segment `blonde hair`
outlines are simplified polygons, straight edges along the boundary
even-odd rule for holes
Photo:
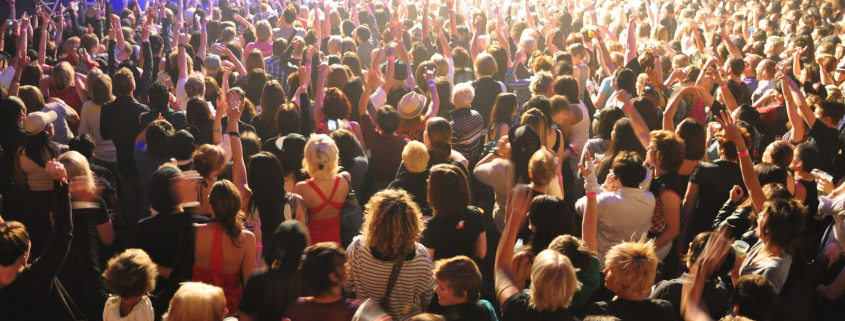
[[[442,55],[438,54],[434,54],[430,59],[436,66],[436,72],[435,77],[447,77],[449,70],[449,63]]]
[[[404,148],[402,152],[402,160],[406,168],[411,173],[421,173],[427,169],[430,157],[427,148],[423,143],[416,141],[410,141]]]
[[[81,153],[74,151],[69,151],[59,156],[58,161],[65,165],[67,176],[74,179],[74,184],[78,183],[82,183],[86,189],[92,192],[95,190],[95,186],[92,172],[88,160]]]
[[[168,311],[163,316],[163,321],[217,321],[222,320],[226,313],[226,300],[223,290],[219,287],[198,282],[183,282],[180,287],[171,300]]]
[[[64,61],[56,65],[53,69],[51,73],[52,84],[57,90],[61,90],[75,85],[75,73],[72,66],[68,62]]]
[[[267,42],[271,40],[272,34],[272,29],[268,21],[264,20],[260,20],[255,24],[256,32],[256,37],[258,42]]]
[[[304,149],[304,157],[302,161],[303,172],[316,179],[331,179],[338,173],[338,155],[339,151],[333,139],[324,134],[312,134]]]
[[[392,259],[405,255],[415,249],[416,243],[425,227],[422,221],[420,209],[407,192],[400,189],[385,189],[375,194],[365,207],[365,223],[362,228],[362,232],[369,247],[388,258]]]
[[[466,82],[459,84],[455,85],[453,92],[453,102],[456,108],[460,108],[469,107],[473,100],[475,96],[475,91],[470,82]]]
[[[207,144],[203,144],[196,149],[192,156],[192,158],[194,165],[194,169],[204,178],[209,178],[212,173],[225,167],[226,163],[226,157],[224,149],[216,145]]]
[[[541,146],[546,146],[548,125],[547,125],[545,117],[539,109],[533,108],[523,114],[520,119],[520,124],[527,124],[533,128],[538,134],[541,142]]]
[[[529,57],[536,51],[538,50],[537,42],[535,38],[529,35],[525,35],[525,33],[522,34],[524,35],[520,37],[519,42],[520,47],[522,48]]]
[[[74,49],[79,47],[81,45],[81,41],[80,38],[74,36],[67,39],[62,45],[62,53],[65,54],[70,54]]]
[[[531,275],[532,285],[530,291],[529,303],[531,307],[538,311],[542,312],[547,311],[551,312],[568,307],[575,292],[581,288],[581,284],[578,282],[575,269],[567,257],[553,250],[542,250],[535,258],[532,267]]]
[[[557,163],[554,156],[551,152],[544,148],[541,148],[532,155],[529,161],[528,167],[531,177],[532,182],[540,186],[545,186],[549,184],[555,176]]]
[[[607,268],[612,270],[618,279],[621,287],[627,290],[631,293],[647,293],[655,279],[658,259],[655,253],[653,240],[646,241],[642,240],[634,242],[625,242],[615,245],[610,249],[605,257],[605,263]]]
[[[329,55],[341,55],[342,39],[340,36],[331,36],[328,41],[327,44],[327,48]]]

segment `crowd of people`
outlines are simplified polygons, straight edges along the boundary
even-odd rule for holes
[[[55,3],[4,1],[9,15],[0,29],[0,320],[335,321],[360,320],[669,320],[838,320],[845,314],[845,156],[845,1],[573,0],[150,0],[121,3],[68,1]]]

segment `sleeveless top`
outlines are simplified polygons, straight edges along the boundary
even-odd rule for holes
[[[583,116],[581,120],[577,123],[572,125],[571,132],[572,137],[571,141],[574,146],[574,150],[575,154],[580,156],[584,146],[590,137],[589,131],[590,129],[590,115],[587,108],[582,101],[574,105],[581,110]]]
[[[340,228],[340,214],[331,218],[321,219],[309,219],[309,231],[312,243],[313,244],[321,242],[335,242],[341,245]],[[340,176],[335,176],[334,186],[328,199],[317,185],[310,179],[304,180],[324,202],[317,206],[307,208],[308,216],[314,215],[318,213],[328,206],[330,206],[338,210],[342,209],[345,203],[343,202],[333,202],[332,200],[338,188],[340,181]]]
[[[223,269],[222,237],[223,231],[220,225],[214,223],[214,234],[212,244],[212,249],[210,263],[210,269],[204,269],[195,264],[193,267],[193,280],[220,287],[223,289],[226,302],[226,306],[230,314],[238,312],[243,290],[243,285],[240,279],[240,273],[224,274]]]

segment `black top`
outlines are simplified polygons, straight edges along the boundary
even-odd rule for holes
[[[553,312],[539,312],[529,306],[529,295],[524,292],[520,292],[510,297],[502,303],[501,316],[500,321],[531,321],[535,320],[540,321],[570,321],[575,320],[566,309],[559,309]]]
[[[251,275],[243,290],[243,294],[240,303],[239,308],[242,312],[250,315],[257,321],[279,321],[285,314],[286,308],[299,297],[307,295],[300,275],[298,271],[292,273],[281,271],[261,271]]]
[[[500,83],[490,77],[484,77],[476,80],[471,83],[474,90],[477,93],[471,103],[471,108],[476,111],[482,116],[484,120],[483,124],[488,124],[491,116],[493,106],[497,97],[503,91]]]
[[[431,216],[431,211],[429,208],[427,197],[427,180],[429,176],[429,171],[427,170],[419,173],[413,173],[406,171],[399,173],[397,179],[389,184],[388,188],[393,189],[400,189],[404,190],[410,194],[415,202],[418,204],[424,216]]]
[[[42,255],[21,271],[12,283],[0,290],[0,319],[5,320],[79,320],[85,318],[70,300],[64,288],[56,278],[64,262],[69,250],[72,239],[72,225],[68,185],[62,185],[55,183],[53,191],[55,196],[54,224]]]
[[[717,320],[726,315],[730,308],[731,290],[721,283],[714,280],[705,283],[701,298],[705,304],[711,318]],[[651,299],[658,299],[665,300],[672,304],[678,320],[683,320],[680,309],[682,293],[684,284],[693,282],[691,275],[685,273],[677,279],[660,281],[655,287],[650,296]]]
[[[683,201],[687,186],[688,179],[685,179],[676,172],[670,172],[654,178],[650,186],[649,191],[656,197],[655,214],[663,215],[662,202],[660,197],[664,193],[671,193],[676,194],[680,201]],[[660,224],[653,224],[653,225],[650,231],[650,237],[661,234],[666,229]],[[663,222],[667,221],[664,218]]]
[[[152,122],[158,119],[159,115],[166,120],[172,125],[174,129],[178,130],[184,128],[186,124],[186,116],[185,112],[181,111],[177,111],[172,109],[168,107],[166,111],[160,112],[156,110],[152,110],[148,112],[143,113],[141,117],[141,127],[145,128]]]
[[[434,260],[449,258],[461,255],[464,255],[471,258],[475,257],[475,246],[479,235],[486,230],[481,212],[477,208],[469,207],[459,214],[453,217],[434,216],[426,222],[426,227],[421,236],[420,243],[430,249],[434,249]]]
[[[593,303],[586,308],[585,312],[585,316],[600,315],[609,315],[614,316],[624,321],[651,321],[655,320],[668,321],[674,321],[678,320],[673,306],[669,301],[657,299],[648,299],[641,301],[634,301],[620,298],[614,301],[606,301]]]
[[[696,203],[691,216],[687,233],[687,241],[692,240],[698,233],[711,230],[712,224],[719,210],[729,197],[729,193],[735,184],[744,188],[744,184],[739,165],[733,162],[726,160],[717,160],[714,162],[700,162],[693,173],[689,178],[689,182],[698,185],[698,194]]]
[[[806,137],[793,137],[793,130],[783,136],[783,140],[789,141],[795,145],[801,143],[806,142],[818,149],[820,153],[815,167],[823,171],[830,173],[832,169],[832,163],[834,159],[838,154],[842,147],[842,140],[840,140],[840,132],[835,128],[830,128],[820,120],[817,120],[807,134]]]
[[[494,321],[494,312],[490,303],[484,300],[480,300],[473,302],[467,302],[446,307],[442,307],[438,310],[429,309],[429,313],[439,314],[449,321]]]
[[[191,280],[194,261],[195,239],[195,229],[192,223],[209,223],[209,218],[189,213],[161,213],[142,219],[137,223],[135,237],[136,247],[145,251],[150,257],[154,263],[163,267],[172,268],[170,278],[158,277],[153,299],[153,306],[157,316],[163,314],[167,309],[170,300],[181,282]]]
[[[19,123],[14,126],[0,125],[0,185],[10,185],[13,183],[14,173],[14,163],[16,156],[17,150],[24,145],[28,136],[24,130],[22,124]],[[7,186],[1,186],[4,188]]]
[[[102,244],[98,233],[97,226],[109,222],[109,217],[105,201],[97,196],[91,204],[73,203],[73,231],[75,236],[72,241],[69,254],[59,274],[58,278],[74,302],[90,320],[94,316],[101,315],[106,301],[109,296],[105,289],[102,276],[102,269],[99,261]]]
[[[100,132],[103,139],[111,139],[115,146],[117,154],[117,163],[118,171],[125,177],[138,177],[139,175],[135,163],[133,149],[134,151],[135,141],[138,135],[143,129],[140,124],[140,114],[150,111],[146,105],[140,103],[132,97],[125,96],[116,98],[116,99],[103,105],[101,111]]]

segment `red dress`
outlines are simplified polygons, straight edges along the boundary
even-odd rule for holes
[[[228,274],[223,274],[222,237],[223,231],[219,224],[213,224],[214,228],[214,233],[212,245],[212,251],[210,263],[210,269],[205,269],[200,267],[195,264],[193,268],[193,281],[201,282],[219,287],[223,289],[226,301],[226,306],[230,314],[238,312],[243,290],[240,273]]]
[[[312,244],[323,242],[335,242],[342,245],[340,234],[340,214],[332,218],[318,220],[310,218],[308,226]],[[304,181],[322,198],[323,203],[315,207],[308,208],[308,212],[309,216],[318,213],[323,210],[327,205],[339,210],[343,209],[344,202],[331,202],[338,188],[341,178],[336,176],[333,188],[331,194],[328,198],[325,195],[313,181],[309,179]]]

